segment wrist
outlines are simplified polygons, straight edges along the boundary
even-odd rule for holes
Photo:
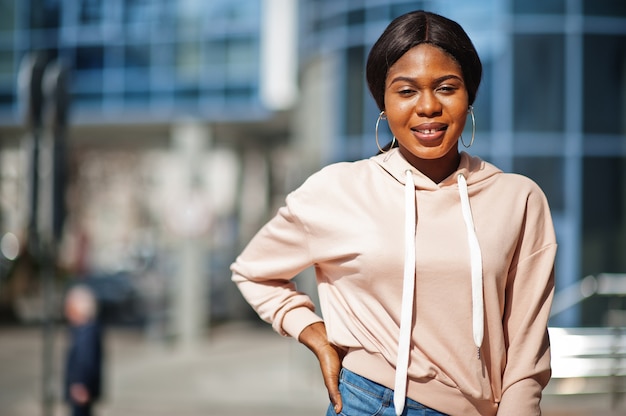
[[[328,340],[325,324],[322,322],[315,322],[302,330],[297,340],[304,345],[313,352],[317,354],[321,350],[327,347],[331,346]]]

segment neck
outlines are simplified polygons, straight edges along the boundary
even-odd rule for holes
[[[405,149],[401,149],[402,154],[407,160],[412,165],[435,183],[438,184],[448,177],[457,170],[460,163],[460,154],[456,148],[454,148],[441,158],[433,159],[425,159],[419,158],[407,151],[402,151]]]

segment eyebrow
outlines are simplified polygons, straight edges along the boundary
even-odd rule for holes
[[[432,83],[436,84],[440,83],[449,79],[455,79],[461,81],[459,82],[464,82],[463,79],[453,74],[450,74],[439,77],[432,81],[434,82]],[[390,81],[389,85],[393,84],[397,82],[404,82],[415,83],[415,79],[410,77],[400,76],[399,76],[394,78],[394,79]]]

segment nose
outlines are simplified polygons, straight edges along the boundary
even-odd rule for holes
[[[440,115],[442,110],[442,106],[440,102],[432,91],[424,91],[418,95],[415,108],[416,113],[420,116],[425,117],[431,117],[435,116]]]

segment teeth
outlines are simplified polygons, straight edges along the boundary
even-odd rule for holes
[[[430,130],[419,130],[420,133],[425,134],[433,134],[438,130],[432,129],[428,129]]]

